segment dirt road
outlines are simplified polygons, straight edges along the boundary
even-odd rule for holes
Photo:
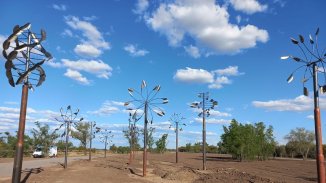
[[[33,168],[41,168],[46,167],[63,164],[64,160],[64,157],[60,157],[62,158],[41,158],[24,161],[23,160],[22,170],[24,171],[28,171]],[[4,163],[0,163],[0,176],[1,178],[5,177],[9,177],[12,175],[13,167],[13,160],[10,162]],[[68,157],[68,163],[74,161],[84,159],[88,159],[88,156],[81,156],[79,157]]]

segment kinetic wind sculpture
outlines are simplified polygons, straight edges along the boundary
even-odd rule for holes
[[[42,29],[40,34],[33,33],[31,30],[31,25],[32,24],[28,23],[20,27],[21,26],[17,25],[13,28],[13,32],[3,44],[3,57],[7,60],[5,64],[6,71],[6,75],[8,79],[10,85],[14,87],[19,84],[27,84],[31,90],[34,86],[40,86],[45,80],[46,76],[44,71],[41,65],[46,61],[52,59],[51,54],[45,50],[41,43],[46,39],[46,32]],[[18,78],[15,81],[14,77]]]
[[[46,76],[44,71],[41,66],[44,62],[50,60],[52,57],[50,53],[45,50],[41,43],[43,41],[46,39],[46,33],[42,29],[40,34],[33,33],[31,30],[31,25],[32,24],[28,23],[22,26],[17,25],[13,27],[13,32],[3,43],[3,56],[6,60],[5,67],[6,71],[6,75],[8,79],[10,85],[14,87],[19,84],[23,84],[20,114],[18,134],[18,138],[14,162],[12,178],[12,182],[20,182],[22,164],[23,156],[23,149],[24,137],[26,114],[28,95],[28,88],[33,90],[33,86],[40,86],[45,80]]]
[[[127,108],[129,109],[126,109],[133,113],[131,118],[136,121],[140,120],[144,115],[144,141],[143,162],[143,176],[146,176],[147,154],[147,134],[148,116],[149,114],[151,125],[153,121],[153,112],[157,114],[159,116],[164,116],[165,114],[163,110],[157,105],[161,104],[165,104],[169,102],[167,98],[157,98],[156,96],[162,87],[159,85],[155,86],[150,92],[148,89],[145,81],[143,80],[141,84],[141,88],[140,92],[132,88],[128,88],[128,91],[133,100],[126,102],[125,102],[124,106],[128,106],[131,104],[135,104],[139,105],[135,108]]]
[[[100,139],[101,142],[105,144],[105,153],[104,157],[106,158],[107,145],[113,141],[109,139],[111,139],[114,136],[111,131],[107,129],[103,129],[101,132]]]
[[[199,113],[198,117],[202,117],[203,119],[203,134],[202,132],[203,138],[203,142],[202,146],[203,150],[203,170],[206,170],[206,125],[205,118],[210,116],[210,112],[211,108],[213,111],[214,107],[218,105],[218,102],[213,99],[209,99],[209,93],[207,92],[205,93],[200,93],[199,92],[198,97],[203,99],[202,100],[201,102],[193,102],[190,107],[195,108],[197,108],[203,110]]]
[[[186,126],[186,124],[184,123],[180,124],[182,120],[186,119],[185,118],[180,116],[182,114],[178,113],[174,113],[170,118],[169,120],[172,124],[168,127],[170,128],[174,128],[174,130],[176,134],[176,163],[178,163],[178,132],[183,130],[181,126],[181,128],[179,128],[179,125]]]
[[[138,139],[138,129],[136,125],[136,121],[137,122],[135,118],[132,117],[137,115],[138,114],[134,115],[131,113],[129,113],[129,117],[128,121],[129,121],[128,129],[127,134],[128,132],[130,143],[130,152],[129,163],[130,165],[132,161],[135,157],[135,152],[134,152],[136,147],[136,143],[138,143],[136,139],[137,137]]]
[[[316,140],[316,149],[318,182],[325,182],[325,169],[323,152],[322,141],[322,135],[320,114],[319,101],[319,88],[322,93],[326,93],[326,72],[324,64],[326,64],[325,60],[326,58],[326,48],[321,51],[318,44],[318,40],[319,28],[318,28],[315,33],[314,37],[309,34],[309,40],[307,45],[303,36],[299,34],[299,41],[291,37],[291,42],[299,47],[302,53],[303,58],[296,57],[291,55],[287,56],[282,56],[281,59],[284,60],[291,58],[293,61],[298,62],[303,64],[293,71],[287,80],[288,84],[294,80],[294,73],[300,69],[305,67],[304,75],[302,79],[303,87],[303,94],[308,97],[308,90],[305,86],[305,83],[309,81],[309,79],[313,78],[314,107],[315,134]],[[318,74],[323,74],[324,83],[323,85],[319,85]],[[307,76],[307,71],[309,75]]]

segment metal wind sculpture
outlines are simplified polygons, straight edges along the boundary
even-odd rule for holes
[[[201,109],[202,110],[199,114],[198,116],[201,117],[202,115],[203,125],[203,131],[202,135],[203,141],[202,147],[203,155],[203,170],[206,170],[206,126],[205,117],[209,117],[210,115],[210,110],[213,109],[214,109],[214,107],[218,105],[218,102],[213,99],[209,99],[209,93],[207,92],[205,93],[200,93],[199,92],[198,97],[203,99],[202,100],[201,102],[196,102],[192,103],[190,107],[195,108]]]
[[[308,97],[308,89],[304,86],[312,77],[313,81],[314,107],[315,134],[316,142],[316,154],[317,160],[316,162],[317,166],[318,182],[325,182],[325,171],[323,151],[322,142],[322,134],[320,114],[319,101],[319,91],[320,89],[322,94],[326,92],[326,72],[324,64],[326,64],[325,60],[326,56],[326,50],[321,51],[318,44],[318,40],[319,28],[318,28],[313,36],[309,35],[308,43],[306,43],[304,37],[301,35],[299,35],[299,41],[291,37],[291,42],[299,47],[302,53],[302,57],[298,57],[290,55],[281,57],[282,60],[291,59],[296,62],[303,64],[293,71],[287,80],[288,84],[294,80],[294,73],[300,69],[305,68],[304,74],[302,79],[303,87],[303,94]],[[319,85],[318,74],[322,74],[324,81],[322,85]],[[306,75],[308,71],[308,76]]]
[[[33,86],[40,86],[45,80],[46,76],[44,71],[41,66],[44,62],[50,60],[52,57],[50,53],[45,50],[41,43],[43,41],[46,39],[46,34],[43,29],[39,35],[31,31],[31,25],[32,24],[28,23],[20,27],[19,25],[14,26],[12,33],[3,43],[3,56],[6,60],[5,67],[6,71],[6,75],[10,85],[14,87],[17,85],[22,84],[22,94],[21,103],[19,124],[18,135],[18,139],[15,156],[13,170],[12,178],[12,182],[20,182],[22,164],[23,156],[23,152],[24,134],[25,128],[26,112],[28,97],[28,89],[34,89]]]
[[[75,125],[79,122],[83,121],[83,117],[78,120],[75,119],[77,118],[79,111],[79,109],[76,109],[75,113],[71,108],[70,104],[64,112],[62,107],[60,110],[61,115],[61,119],[54,118],[54,119],[62,124],[57,128],[54,130],[56,131],[60,129],[64,126],[65,128],[64,132],[62,133],[61,137],[66,137],[65,150],[64,168],[66,169],[67,167],[68,146],[69,140],[69,135],[71,131],[71,125]]]
[[[105,152],[104,157],[106,158],[107,145],[113,141],[109,139],[113,138],[114,135],[110,133],[113,133],[107,129],[105,129],[101,131],[100,140],[101,142],[105,144]]]
[[[186,119],[185,118],[180,116],[182,114],[178,113],[174,113],[170,118],[169,121],[172,123],[169,128],[174,128],[174,130],[176,134],[176,163],[178,163],[178,132],[183,130],[182,127],[179,129],[179,124],[183,126],[187,126],[186,125],[185,123],[180,124],[182,120]]]
[[[146,176],[147,156],[147,131],[148,119],[150,116],[150,121],[152,125],[153,119],[153,112],[157,114],[159,116],[164,116],[165,114],[163,110],[159,107],[156,105],[163,104],[169,103],[167,98],[160,98],[156,97],[161,88],[160,84],[156,86],[150,91],[148,89],[145,81],[143,80],[141,84],[141,88],[140,92],[132,88],[128,88],[128,91],[133,100],[124,103],[125,106],[130,106],[130,104],[135,104],[139,105],[134,108],[128,108],[127,110],[131,111],[133,114],[132,113],[132,118],[136,121],[140,120],[144,115],[144,141],[143,162],[143,176]]]
[[[95,138],[95,134],[99,132],[100,132],[101,128],[100,128],[96,126],[96,122],[95,121],[93,122],[88,123],[90,124],[90,141],[89,156],[89,161],[91,161],[91,157],[92,145],[92,139]],[[95,131],[93,131],[93,129],[95,126]]]

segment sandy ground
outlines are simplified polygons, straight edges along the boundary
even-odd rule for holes
[[[42,182],[56,183],[67,182],[71,183],[106,182],[110,183],[121,182],[137,182],[141,183],[146,182],[178,183],[195,182],[193,183],[206,182],[210,183],[221,182],[289,182],[298,183],[302,182],[311,183],[317,181],[316,169],[316,165],[314,161],[293,160],[276,160],[245,162],[238,162],[224,156],[220,156],[209,154],[207,156],[207,170],[202,171],[202,155],[191,153],[179,153],[179,163],[175,164],[175,153],[155,154],[149,154],[148,159],[147,176],[142,178],[142,154],[140,151],[131,164],[128,165],[129,155],[108,154],[108,158],[95,158],[91,161],[85,160],[76,161],[71,163],[66,170],[62,167],[58,165],[52,167],[33,169],[22,173],[22,182],[32,182],[38,183]],[[10,182],[10,178],[4,180],[3,178],[0,182]]]

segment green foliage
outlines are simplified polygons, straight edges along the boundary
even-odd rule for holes
[[[114,144],[113,143],[110,147],[110,151],[114,153],[117,153],[117,149],[118,149],[116,145]]]
[[[139,128],[135,125],[130,125],[128,129],[127,130],[123,130],[124,137],[128,140],[129,146],[132,147],[133,150],[138,150],[140,149],[139,140]]]
[[[303,128],[297,128],[293,130],[284,138],[289,141],[288,142],[286,146],[287,148],[287,150],[291,155],[292,158],[295,154],[302,156],[303,159],[307,159],[309,153],[314,146],[314,132],[307,130]]]
[[[16,147],[17,143],[17,134],[16,136],[12,136],[9,132],[3,132],[5,133],[1,136],[0,149],[0,158],[3,157],[14,157]],[[31,139],[28,135],[24,135],[24,156],[30,156],[30,154],[33,150],[33,139]]]
[[[55,133],[51,133],[49,132],[49,128],[50,128],[48,124],[42,125],[38,122],[35,122],[36,128],[33,128],[31,131],[31,132],[33,136],[33,143],[34,147],[39,146],[45,147],[44,148],[44,150],[47,155],[48,149],[49,147],[54,144],[54,142],[59,136],[59,135]]]
[[[86,154],[86,147],[90,137],[90,131],[89,133],[90,127],[90,123],[86,122],[80,122],[76,124],[75,127],[77,131],[71,131],[71,136],[76,139],[80,141],[80,145],[84,151],[84,154]]]
[[[63,151],[65,150],[66,144],[64,140],[59,140],[56,144],[56,145],[58,149],[58,150]],[[72,142],[68,142],[68,149],[70,149],[74,147]]]
[[[153,146],[155,142],[153,136],[154,131],[155,133],[155,128],[151,127],[147,129],[147,146],[149,151],[152,151],[153,150]],[[142,135],[144,136],[144,130],[142,129],[140,130]]]
[[[224,130],[224,134],[221,135],[221,142],[219,142],[219,151],[229,153],[233,155],[233,157],[239,159],[240,161],[245,160],[252,160],[256,158],[256,157],[260,160],[266,160],[269,156],[273,154],[274,152],[275,143],[273,135],[273,130],[272,126],[268,126],[267,130],[263,122],[255,123],[254,125],[250,124],[244,124],[238,123],[234,118],[228,128],[223,126]]]
[[[187,143],[185,146],[181,146],[179,149],[180,152],[187,152],[198,153],[202,152],[202,143],[200,142],[196,142],[196,144],[195,142],[193,146],[191,143]],[[212,145],[208,145],[206,142],[206,152],[209,153],[217,153],[218,151],[218,150],[217,146]]]
[[[162,153],[164,153],[166,151],[167,141],[168,134],[163,134],[161,138],[155,142],[156,146],[156,148],[157,152]]]

